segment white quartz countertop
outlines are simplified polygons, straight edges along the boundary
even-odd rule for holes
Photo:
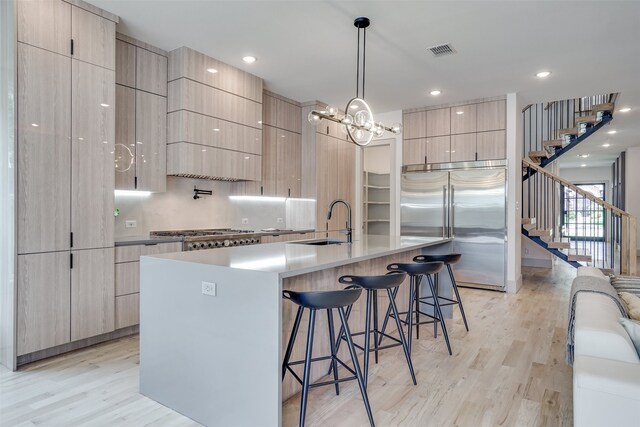
[[[356,237],[351,245],[346,243],[320,246],[300,244],[300,242],[275,243],[184,252],[159,255],[155,255],[149,258],[155,258],[225,267],[233,269],[275,273],[282,277],[289,277],[395,254],[452,241],[448,238],[417,237],[409,236],[394,236],[364,235]]]

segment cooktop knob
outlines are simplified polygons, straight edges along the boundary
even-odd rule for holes
[[[224,244],[225,247],[227,247],[231,245],[231,244],[230,240],[224,240],[223,244]]]

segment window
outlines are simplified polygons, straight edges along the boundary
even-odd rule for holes
[[[569,188],[562,186],[562,237],[569,237],[575,240],[603,240],[606,231],[605,212],[603,208],[581,195],[580,195]],[[595,196],[604,200],[605,188],[605,183],[595,183],[593,184],[578,184],[577,187]]]

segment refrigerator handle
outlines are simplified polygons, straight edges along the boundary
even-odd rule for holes
[[[447,223],[446,219],[446,215],[447,209],[443,209],[442,218],[442,237],[445,238],[447,237],[446,228]],[[447,207],[447,186],[443,184],[443,207]]]
[[[455,188],[452,184],[450,189],[451,193],[450,200],[450,210],[449,208],[450,216],[450,237],[455,237],[454,235],[455,223],[455,207],[454,192]]]

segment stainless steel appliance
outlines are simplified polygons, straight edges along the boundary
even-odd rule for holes
[[[506,161],[502,160],[404,166],[401,182],[401,235],[441,237],[453,237],[453,250],[463,255],[460,262],[454,266],[457,281],[470,286],[500,290],[504,290],[506,279]]]
[[[261,243],[261,237],[253,231],[249,230],[217,229],[201,229],[197,230],[183,230],[153,231],[149,234],[152,236],[171,236],[183,238],[183,251],[208,249],[224,247],[249,245]]]

